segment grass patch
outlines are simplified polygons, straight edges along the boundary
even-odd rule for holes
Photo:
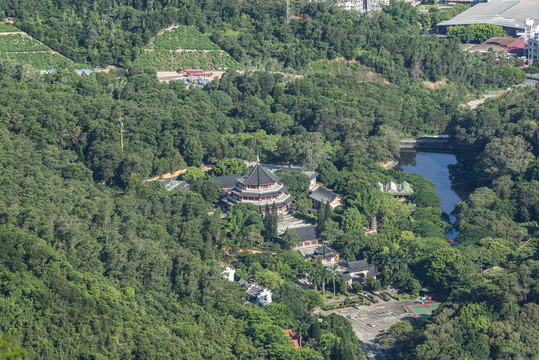
[[[27,63],[37,70],[55,69],[72,68],[79,69],[84,68],[88,68],[88,65],[78,64],[72,63],[69,59],[57,54],[48,52],[36,53],[4,53],[0,52],[0,60],[12,60],[16,62]]]
[[[177,71],[180,67],[187,68],[199,68],[207,70],[216,70],[219,68],[238,69],[242,68],[239,63],[232,58],[228,53],[220,50],[219,46],[212,42],[208,36],[200,32],[197,28],[188,26],[178,26],[155,37],[154,41],[149,45],[147,50],[152,51],[144,51],[135,63],[144,68],[152,68],[158,71]]]
[[[237,62],[225,52],[215,50],[209,51],[204,51],[200,50],[179,52],[163,51],[146,51],[134,62],[144,68],[152,68],[158,71],[177,71],[180,67],[187,68],[199,68],[207,70],[216,70],[219,68],[237,69],[241,68],[240,64]]]
[[[348,61],[341,58],[340,59],[328,60],[321,60],[310,63],[302,72],[302,75],[322,74],[333,75],[343,75],[356,78],[360,81],[364,81],[382,83],[389,83],[383,77],[357,62],[353,61]]]
[[[182,49],[205,50],[219,50],[219,47],[210,40],[208,36],[202,34],[199,30],[194,27],[184,26],[180,26],[164,32],[162,34],[157,36],[151,46],[153,45],[153,49],[158,50],[173,50]]]
[[[40,51],[46,51],[50,50],[47,46],[39,42],[28,35],[16,34],[11,35],[4,35],[0,36],[0,52],[17,52]]]
[[[21,31],[15,27],[11,24],[4,22],[0,22],[0,32],[14,32]]]

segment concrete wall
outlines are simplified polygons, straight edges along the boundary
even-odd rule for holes
[[[456,152],[450,139],[444,138],[402,138],[400,141],[400,147],[401,151],[422,151],[443,152],[447,152],[449,153]]]

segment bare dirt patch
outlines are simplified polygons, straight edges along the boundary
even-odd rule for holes
[[[158,71],[157,74],[158,80],[166,82],[168,82],[172,80],[180,80],[186,78],[186,76],[174,71]],[[208,71],[212,73],[212,76],[208,77],[210,80],[220,79],[225,72],[226,71]]]
[[[428,81],[424,81],[424,84],[427,88],[435,90],[444,86],[448,84],[445,81],[441,80],[434,82]]]
[[[470,101],[466,104],[472,109],[476,108],[481,104],[490,99],[499,97],[511,90],[505,90],[492,94],[486,94],[481,97],[481,98]]]

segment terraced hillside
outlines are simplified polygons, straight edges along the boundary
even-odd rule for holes
[[[195,28],[186,26],[172,26],[160,32],[151,42],[135,63],[145,67],[153,68],[158,71],[175,71],[181,67],[186,68],[202,68],[208,70],[215,70],[222,68],[238,69],[240,66],[229,54],[222,50],[205,35]]]
[[[10,24],[2,22],[0,24],[0,60],[10,59],[18,62],[27,63],[38,70],[53,69],[58,69],[77,65],[60,54],[54,51],[39,41],[31,37]]]

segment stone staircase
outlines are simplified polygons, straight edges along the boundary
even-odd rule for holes
[[[297,228],[309,225],[307,223],[300,219],[296,218],[290,214],[287,213],[278,217],[277,231],[279,235],[283,234],[286,230],[288,228]]]

